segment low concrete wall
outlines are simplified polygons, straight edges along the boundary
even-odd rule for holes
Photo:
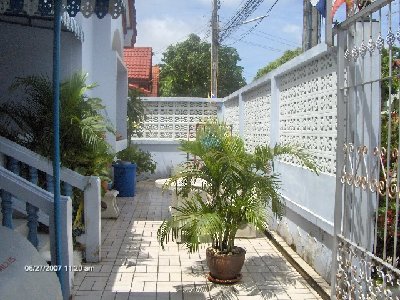
[[[165,140],[143,139],[134,139],[131,141],[141,149],[141,150],[150,152],[154,161],[155,161],[157,165],[156,170],[154,174],[147,173],[139,175],[138,179],[153,178],[166,178],[170,176],[173,168],[186,161],[187,159],[186,153],[183,152],[178,149],[179,145],[179,141],[173,140]]]
[[[295,251],[319,274],[329,283],[331,279],[330,277],[332,266],[332,255],[333,237],[313,224],[291,209],[286,207],[285,217],[278,221],[274,218],[272,218],[269,224],[269,229],[276,231],[294,251]]]
[[[280,221],[275,218],[271,218],[270,223],[270,229],[277,231],[282,238],[310,265],[330,284],[332,257],[333,237],[333,216],[335,188],[335,177],[329,174],[321,174],[317,175],[304,168],[289,164],[277,161],[275,164],[275,172],[280,174],[281,181],[281,193],[285,206],[285,215]]]

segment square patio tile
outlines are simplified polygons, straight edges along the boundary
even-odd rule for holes
[[[177,299],[181,300],[228,299],[278,299],[282,300],[309,299],[322,299],[308,285],[304,280],[280,254],[264,235],[251,239],[239,238],[236,243],[247,250],[245,265],[242,270],[243,278],[241,282],[232,286],[221,286],[208,282],[205,275],[208,271],[205,254],[206,246],[197,253],[189,253],[183,246],[170,242],[163,251],[157,241],[156,233],[163,219],[170,215],[168,208],[170,198],[168,194],[161,195],[161,191],[154,187],[154,182],[139,182],[137,188],[137,196],[133,198],[119,198],[118,202],[121,212],[119,219],[115,220],[103,220],[102,232],[103,248],[103,258],[100,264],[87,264],[94,267],[93,272],[89,273],[82,272],[75,275],[74,288],[75,297],[94,299],[102,299],[166,300]]]

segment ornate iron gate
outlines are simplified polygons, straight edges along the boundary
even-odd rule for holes
[[[355,1],[345,21],[336,27],[336,35],[338,67],[337,181],[335,211],[335,242],[333,258],[332,298],[341,299],[400,299],[400,274],[398,262],[400,254],[399,201],[399,182],[400,178],[399,149],[400,134],[399,127],[400,96],[398,86],[398,69],[400,65],[400,48],[395,47],[400,43],[400,1],[367,1]]]

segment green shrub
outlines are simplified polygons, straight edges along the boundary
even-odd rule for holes
[[[101,112],[105,109],[101,99],[89,97],[85,94],[96,86],[85,83],[88,75],[77,73],[61,83],[60,98],[60,143],[61,165],[86,176],[98,176],[104,180],[109,180],[112,161],[114,154],[105,138],[107,133],[115,133],[110,123]],[[25,97],[20,101],[16,101],[12,98],[0,106],[0,135],[5,137],[51,160],[53,156],[53,92],[52,81],[46,76],[34,75],[15,79],[9,91],[14,94],[19,93]],[[83,197],[82,193],[74,189],[73,215],[74,219],[74,230],[82,227]]]
[[[104,116],[101,112],[105,108],[102,104],[102,99],[87,97],[86,93],[96,86],[86,84],[87,75],[77,73],[61,83],[60,104],[60,142],[61,164],[86,176],[91,175],[103,177],[108,177],[107,169],[110,168],[114,154],[105,139],[107,132],[114,133],[111,123]],[[35,75],[16,79],[10,89],[12,93],[24,91],[24,101],[16,101],[10,100],[0,107],[0,134],[45,157],[52,159],[53,153],[53,107],[52,82],[48,77]]]
[[[136,145],[132,145],[117,153],[117,158],[123,161],[127,161],[138,164],[137,165],[137,173],[139,174],[143,172],[150,172],[153,174],[156,168],[156,163],[153,161],[150,153],[146,151],[139,149]]]

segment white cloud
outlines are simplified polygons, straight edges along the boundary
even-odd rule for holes
[[[300,31],[302,31],[300,26],[292,24],[288,24],[284,26],[282,30],[283,30],[283,32],[291,34],[298,34],[302,32]]]
[[[153,57],[153,64],[160,63],[163,53],[169,45],[184,41],[190,33],[199,33],[199,24],[194,20],[191,22],[180,20],[170,17],[164,17],[166,18],[150,19],[146,19],[137,24],[137,29],[138,33],[136,46],[143,46],[152,47],[155,54]]]
[[[298,25],[292,24],[286,24],[282,29],[283,32],[287,34],[287,35],[283,37],[286,38],[292,39],[296,42],[300,44],[302,40],[302,27]]]

